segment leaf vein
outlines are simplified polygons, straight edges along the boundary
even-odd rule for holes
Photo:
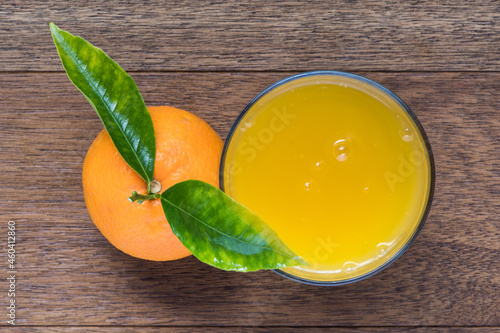
[[[264,249],[269,250],[282,255],[292,260],[295,260],[295,258],[290,256],[290,255],[269,247],[254,244],[246,242],[240,239],[234,237],[216,229],[199,219],[195,216],[176,205],[167,199],[163,196],[161,196],[161,200],[163,200],[172,206],[175,207],[187,215],[188,215],[199,222],[200,223],[210,229],[222,235],[233,239],[239,242],[246,244]]]
[[[93,78],[88,76],[86,72],[86,66],[81,63],[80,59],[71,48],[67,48],[64,44],[61,44],[61,48],[62,46],[68,55],[69,54],[77,66],[91,88],[96,94],[108,112],[108,113],[113,119],[127,143],[130,146],[134,156],[137,160],[140,167],[144,173],[147,182],[149,183],[151,182],[150,178],[138,155],[129,139],[125,134],[124,130],[113,113],[118,103],[113,107],[113,110],[110,110],[109,106],[105,98],[101,95],[99,90],[93,83]]]

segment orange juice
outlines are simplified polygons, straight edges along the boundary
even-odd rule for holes
[[[278,234],[287,245],[307,262],[309,266],[285,268],[282,272],[299,280],[312,283],[341,283],[358,279],[377,271],[399,255],[416,235],[426,214],[432,190],[432,163],[426,138],[410,110],[392,93],[371,81],[354,75],[336,72],[313,72],[290,78],[271,87],[253,101],[241,115],[227,140],[222,164],[221,179],[226,193],[264,219]]]

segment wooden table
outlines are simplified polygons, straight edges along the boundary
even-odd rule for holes
[[[11,331],[7,315],[8,298],[7,227],[9,220],[16,221],[16,323],[25,332],[131,332],[143,327],[145,332],[196,332],[319,332],[335,326],[341,332],[500,332],[500,4],[497,0],[427,1],[338,0],[334,1],[121,1],[79,1],[3,0],[0,4],[0,223],[2,239],[0,331]],[[134,77],[148,105],[172,105],[191,111],[211,124],[223,139],[238,114],[255,95],[271,83],[297,72],[325,69],[354,72],[380,82],[401,96],[414,110],[426,130],[434,150],[437,174],[435,200],[425,227],[411,248],[388,269],[366,280],[342,287],[316,287],[289,281],[272,272],[230,273],[211,268],[192,257],[172,262],[148,262],[125,255],[109,244],[94,226],[85,208],[81,183],[82,162],[89,146],[103,126],[94,111],[64,74],[47,26],[51,21],[101,47]]]

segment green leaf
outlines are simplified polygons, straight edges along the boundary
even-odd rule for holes
[[[63,65],[69,78],[84,95],[98,114],[118,151],[124,159],[148,184],[148,189],[153,177],[156,149],[154,131],[152,120],[141,95],[133,79],[115,62],[100,49],[95,47],[83,39],[60,29],[54,24],[50,22],[50,27],[53,38]]]
[[[286,246],[269,226],[256,215],[246,208],[233,200],[219,189],[213,186],[198,180],[188,180],[177,184],[166,190],[160,197],[165,214],[173,232],[190,251],[202,262],[224,270],[245,271],[253,271],[261,269],[274,269],[289,266],[305,265],[306,263]]]

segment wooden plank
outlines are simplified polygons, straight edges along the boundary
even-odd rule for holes
[[[433,240],[432,227],[426,228],[409,251],[388,269],[371,278],[353,285],[336,288],[323,288],[304,285],[287,280],[271,272],[242,274],[223,272],[202,264],[192,257],[170,263],[155,263],[132,258],[116,250],[90,225],[90,221],[80,228],[74,225],[36,225],[37,221],[18,220],[18,273],[17,316],[19,325],[73,325],[77,323],[81,325],[199,325],[225,326],[310,325],[338,326],[353,325],[465,325],[469,326],[498,325],[498,268],[499,250],[475,247],[466,241],[452,242]]]
[[[227,328],[221,327],[127,327],[101,327],[97,326],[73,327],[63,326],[65,327],[56,327],[46,326],[44,327],[23,327],[23,332],[28,333],[48,332],[55,333],[78,332],[90,333],[111,332],[127,333],[139,331],[145,333],[170,332],[171,333],[194,333],[198,332],[209,333],[268,333],[266,332],[279,333],[281,332],[288,333],[292,331],[295,333],[316,333],[328,331],[332,331],[331,329],[316,327],[299,328],[295,327],[231,327]],[[496,333],[500,332],[500,328],[496,327],[479,328],[461,327],[364,327],[355,327],[351,328],[343,327],[341,328],[335,328],[333,332],[340,333],[349,333],[353,332],[366,333],[378,332],[397,333],[403,332],[418,333],[432,332],[435,333],[459,333],[463,332],[470,333],[484,333],[482,332]],[[0,328],[0,332],[11,330],[11,328]]]
[[[497,0],[474,0],[462,1],[446,0],[402,1],[398,2],[373,0],[359,1],[346,0],[324,1],[320,0],[294,1],[216,1],[212,0],[194,1],[141,1],[101,0],[79,1],[3,0],[0,5],[0,71],[60,71],[61,67],[49,33],[48,23],[53,20],[62,28],[83,36],[104,49],[127,70],[167,71],[174,70],[253,70],[313,70],[317,69],[403,71],[498,71],[500,67],[498,52],[500,48],[500,8]]]
[[[83,158],[92,140],[102,127],[95,113],[63,73],[0,74],[0,197],[0,233],[5,235],[7,220],[17,221],[18,280],[16,297],[18,325],[126,325],[207,326],[475,326],[500,326],[500,320],[499,206],[500,176],[500,104],[496,97],[500,82],[500,73],[368,73],[367,76],[391,88],[411,106],[427,130],[436,157],[437,185],[433,210],[423,231],[409,251],[388,269],[365,281],[338,288],[313,287],[289,281],[271,272],[260,272],[247,274],[223,272],[202,264],[192,257],[169,263],[148,262],[130,257],[114,249],[97,231],[88,217],[81,192],[80,175]],[[170,104],[189,110],[207,120],[224,139],[239,111],[263,88],[289,73],[135,73],[134,77],[148,105]]]

